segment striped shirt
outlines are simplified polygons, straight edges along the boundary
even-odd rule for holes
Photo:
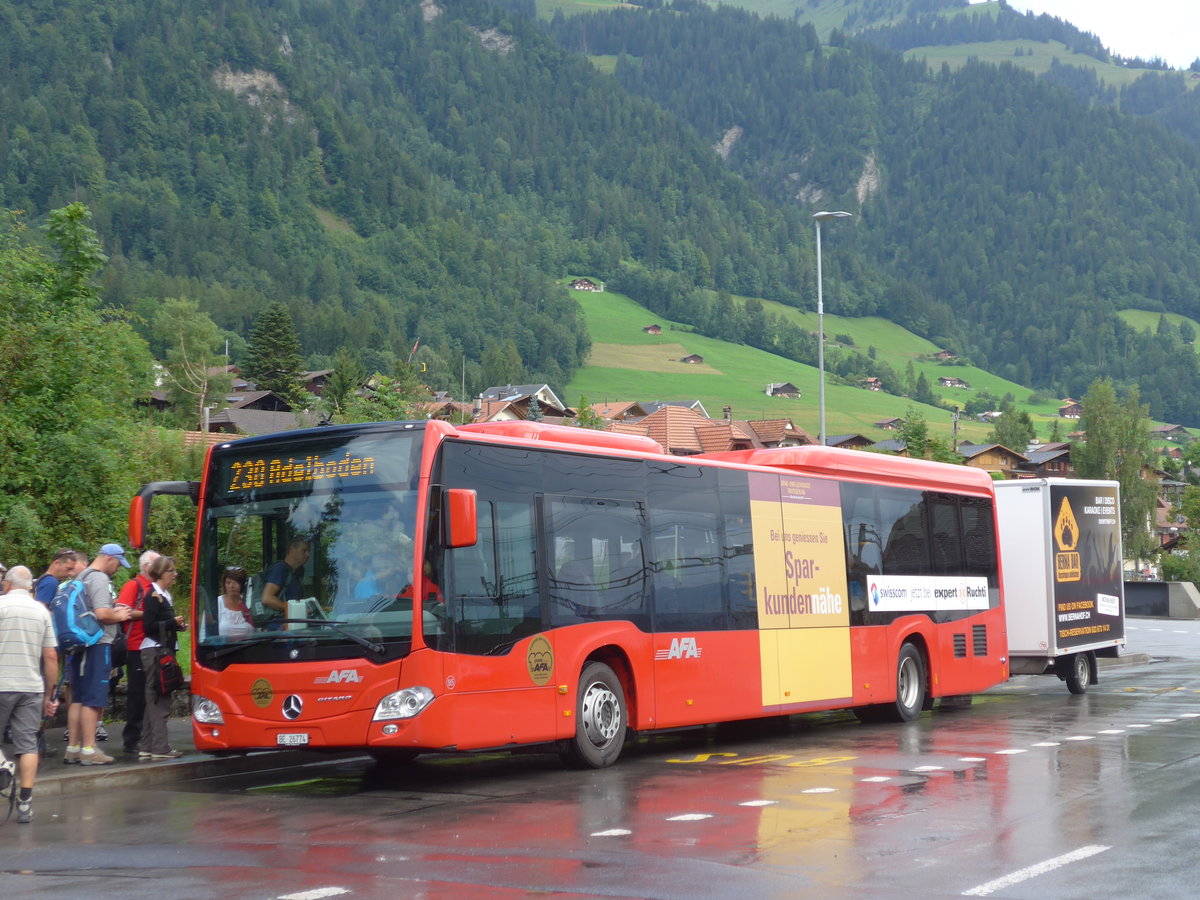
[[[57,644],[50,613],[24,589],[13,589],[0,597],[0,692],[44,693],[45,687],[42,668],[42,653],[45,648],[55,648]]]

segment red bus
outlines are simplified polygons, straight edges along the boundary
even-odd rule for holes
[[[978,469],[814,446],[671,457],[649,438],[522,422],[464,425],[425,421],[324,427],[221,444],[210,449],[202,481],[147,484],[130,506],[130,543],[139,547],[153,495],[189,493],[198,504],[192,612],[194,729],[197,747],[212,752],[279,747],[362,748],[381,759],[406,759],[419,753],[553,743],[578,766],[603,767],[616,761],[628,733],[851,707],[862,719],[912,720],[939,698],[973,694],[1009,677],[992,481]],[[231,565],[246,573],[246,613],[236,613],[223,593]]]

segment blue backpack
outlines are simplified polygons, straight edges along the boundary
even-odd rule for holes
[[[60,648],[67,651],[94,646],[104,634],[104,628],[87,604],[85,585],[81,577],[66,581],[60,586],[51,604],[51,611],[54,627]]]

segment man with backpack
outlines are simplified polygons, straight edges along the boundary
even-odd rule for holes
[[[83,584],[86,607],[104,629],[97,642],[70,653],[66,668],[72,687],[72,699],[68,711],[68,743],[63,763],[89,766],[111,764],[115,759],[96,748],[96,729],[108,698],[108,687],[111,670],[111,646],[119,625],[129,620],[131,612],[129,607],[115,605],[111,579],[119,566],[129,567],[123,548],[114,542],[102,546],[91,564],[77,576]],[[60,644],[63,638],[60,627]]]
[[[32,816],[31,798],[38,765],[37,735],[43,716],[54,716],[58,705],[53,693],[58,666],[55,634],[49,612],[30,595],[33,582],[30,570],[24,566],[14,566],[4,578],[0,600],[0,726],[11,726],[14,749],[17,756],[17,785],[16,806],[18,823],[30,823]]]
[[[142,623],[145,599],[151,591],[152,582],[148,575],[149,568],[161,555],[156,551],[148,550],[139,555],[139,573],[121,588],[117,602],[119,606],[129,607],[131,611],[129,621],[124,625],[126,637],[127,654],[126,661],[126,722],[122,733],[124,754],[138,756],[145,705],[145,674],[142,664],[140,651],[144,634]]]

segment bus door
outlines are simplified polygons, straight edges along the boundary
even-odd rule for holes
[[[477,502],[478,538],[474,545],[447,550],[443,585],[449,634],[445,670],[446,696],[454,698],[455,714],[465,733],[473,733],[472,743],[482,746],[498,746],[514,741],[550,740],[555,736],[556,716],[553,639],[544,630],[538,577],[535,503],[530,500],[489,499],[482,495]]]

